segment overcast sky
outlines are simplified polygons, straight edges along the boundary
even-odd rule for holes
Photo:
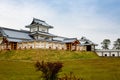
[[[50,30],[51,33],[61,36],[69,37],[73,37],[80,38],[83,36],[84,36],[96,43],[99,44],[106,38],[112,40],[110,41],[114,41],[118,38],[120,38],[120,0],[0,0],[0,26],[9,28],[18,29],[25,29],[25,25],[29,25],[34,17],[39,19],[44,20],[49,24],[55,27],[53,28],[55,29]],[[100,44],[99,47],[101,46]]]

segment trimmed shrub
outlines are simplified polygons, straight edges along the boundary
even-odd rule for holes
[[[41,71],[42,73],[41,79],[42,78],[44,80],[58,80],[58,76],[57,76],[59,72],[60,72],[62,67],[63,67],[62,63],[58,62],[46,62],[42,61],[42,62],[37,61],[35,65],[35,66],[37,70],[37,71]]]

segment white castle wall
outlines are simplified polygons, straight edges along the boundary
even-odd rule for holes
[[[100,56],[112,57],[116,57],[120,56],[120,50],[96,50],[97,55]]]
[[[26,49],[33,48],[37,49],[37,48],[50,49],[58,49],[59,50],[64,49],[65,51],[66,47],[65,44],[56,42],[52,42],[40,41],[35,41],[31,42],[26,42],[18,43],[18,49]]]
[[[53,49],[62,50],[66,50],[67,48],[66,49],[66,44],[65,43],[55,42],[39,41],[31,41],[29,42],[25,42],[17,43],[17,49],[31,49],[29,48],[36,49],[40,49],[38,48],[45,49]],[[77,45],[77,49],[76,47],[77,51],[86,51],[86,47],[85,46],[81,46]],[[2,50],[6,49],[6,44],[2,44],[1,46],[0,44],[0,50]],[[11,49],[11,45],[9,43],[8,48],[9,49]],[[74,50],[74,47],[73,48]]]

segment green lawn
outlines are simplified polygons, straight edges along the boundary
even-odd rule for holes
[[[0,80],[40,80],[40,72],[36,72],[34,65],[36,60],[55,61],[59,61],[63,63],[63,67],[61,72],[59,73],[59,77],[64,76],[64,74],[69,74],[69,72],[73,72],[77,77],[80,77],[84,79],[82,80],[120,80],[120,58],[102,58],[98,57],[92,52],[79,52],[63,51],[45,50],[23,50],[21,51],[2,51],[0,54]]]
[[[64,72],[68,72],[72,71],[74,72],[76,76],[81,77],[85,80],[120,80],[120,75],[119,77],[120,73],[120,59],[118,58],[114,59],[116,58],[105,58],[103,59],[88,59],[80,60],[68,61],[64,62],[65,67],[63,69],[63,74]]]
[[[0,80],[38,80],[39,74],[39,73],[35,71],[34,64],[32,63],[26,62],[12,61],[0,61]]]
[[[39,49],[33,49],[31,50],[19,50],[13,51],[15,50],[11,51],[1,51],[0,54],[0,60],[25,60],[34,61],[38,60],[42,61],[40,60],[49,61],[56,61],[69,60],[84,59],[88,59],[92,58],[90,59],[100,58],[93,52],[86,52],[82,51],[84,52],[76,51],[70,51],[56,50]]]

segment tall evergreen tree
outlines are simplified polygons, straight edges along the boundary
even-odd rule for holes
[[[101,41],[102,47],[102,49],[109,49],[109,46],[111,42],[109,39],[104,39],[102,43]]]
[[[114,44],[112,45],[114,45],[113,49],[117,49],[120,50],[120,38],[118,38],[115,42],[114,40]]]

